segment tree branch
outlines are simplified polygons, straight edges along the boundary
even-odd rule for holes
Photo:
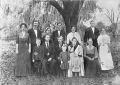
[[[111,17],[106,14],[105,15],[107,16],[111,23],[113,23]]]
[[[63,14],[63,10],[58,3],[59,2],[53,1],[49,1],[49,3],[53,6],[59,11],[62,16]]]
[[[116,23],[118,23],[119,18],[120,14],[120,10],[117,17]]]

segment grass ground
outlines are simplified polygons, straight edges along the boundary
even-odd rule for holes
[[[0,40],[0,72],[1,70],[0,75],[0,85],[113,85],[112,82],[114,78],[118,73],[118,76],[120,72],[120,68],[116,66],[117,65],[119,60],[120,60],[120,47],[119,42],[112,42],[111,46],[111,50],[113,57],[114,62],[115,64],[115,69],[111,71],[103,72],[101,74],[99,78],[87,78],[83,77],[75,78],[69,78],[55,77],[51,76],[53,77],[45,77],[47,78],[43,77],[35,76],[25,78],[17,79],[15,78],[14,73],[14,68],[15,56],[16,58],[15,53],[15,41],[8,41]],[[119,83],[118,85],[120,85]]]

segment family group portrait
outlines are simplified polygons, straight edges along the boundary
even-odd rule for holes
[[[0,0],[0,85],[120,85],[120,0]]]

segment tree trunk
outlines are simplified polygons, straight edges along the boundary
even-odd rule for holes
[[[67,31],[66,35],[67,34],[71,31],[71,25],[73,25],[77,26],[78,18],[78,13],[82,6],[84,2],[84,0],[80,0],[82,1],[63,1],[63,4],[64,8],[61,8],[59,4],[55,1],[49,1],[49,3],[55,7],[60,13],[63,17],[66,27],[66,33]]]

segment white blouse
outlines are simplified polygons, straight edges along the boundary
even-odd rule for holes
[[[77,42],[81,43],[81,38],[79,34],[80,33],[75,32],[75,33],[70,32],[67,36],[67,44],[69,44],[72,40],[73,36],[74,37],[79,41]]]
[[[98,45],[110,44],[108,43],[110,43],[110,37],[106,34],[104,35],[100,35],[97,40],[98,41]]]

